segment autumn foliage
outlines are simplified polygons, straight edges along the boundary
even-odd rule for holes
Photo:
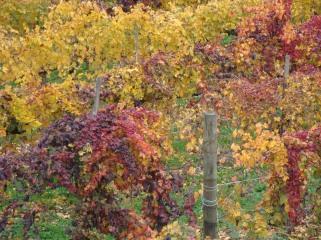
[[[231,149],[235,166],[249,170],[265,169],[266,189],[253,214],[241,214],[241,203],[230,201],[219,202],[230,220],[243,231],[252,232],[256,238],[269,237],[273,227],[282,226],[293,232],[310,214],[304,205],[309,181],[319,177],[321,150],[321,2],[312,0],[211,0],[207,1],[181,0],[122,0],[116,1],[90,0],[52,1],[46,0],[0,1],[0,196],[7,200],[7,191],[10,186],[22,182],[25,190],[24,199],[9,202],[0,211],[0,233],[9,225],[9,219],[17,216],[18,209],[23,210],[24,238],[30,230],[41,208],[28,202],[33,194],[58,187],[64,187],[79,200],[75,214],[72,235],[74,239],[95,239],[95,232],[112,234],[119,239],[157,239],[169,237],[168,232],[179,238],[196,237],[196,219],[193,215],[194,197],[189,197],[182,205],[173,199],[172,193],[178,193],[183,187],[182,177],[166,169],[166,160],[175,155],[172,148],[173,132],[186,143],[186,151],[192,154],[199,154],[202,148],[202,115],[204,111],[215,110],[220,116],[219,123],[226,121],[233,129]],[[95,95],[94,84],[97,78],[101,78],[100,110],[96,116],[90,113]],[[140,198],[143,206],[140,214],[123,205],[123,199]],[[188,227],[179,226],[177,218],[184,214],[190,218]],[[317,197],[311,197],[311,209],[317,209],[321,200]],[[172,233],[177,228],[184,232]]]
[[[74,234],[74,239],[90,239],[87,231],[96,228],[103,233],[112,233],[120,238],[131,235],[130,239],[135,239],[143,237],[150,238],[159,230],[171,220],[175,219],[182,213],[177,204],[168,194],[174,190],[178,191],[181,183],[180,178],[165,172],[163,165],[160,160],[161,152],[165,139],[150,127],[159,127],[157,114],[141,109],[118,110],[115,106],[111,106],[99,112],[96,116],[89,115],[78,118],[66,116],[52,125],[46,130],[36,146],[25,150],[19,154],[8,154],[1,157],[1,180],[4,187],[6,183],[14,179],[18,179],[29,182],[29,194],[38,191],[42,191],[47,187],[53,187],[62,186],[66,188],[72,193],[80,197],[81,201],[76,218],[77,230]],[[141,192],[147,192],[144,201],[143,216],[139,216],[132,211],[120,208],[121,204],[117,198],[118,192],[129,196],[133,194],[137,195]]]
[[[320,162],[320,152],[313,146],[320,140],[309,137],[313,132],[317,135],[320,124],[320,57],[319,43],[320,31],[319,16],[314,16],[304,24],[293,24],[291,10],[295,9],[291,1],[273,1],[253,9],[256,14],[241,23],[238,30],[237,40],[232,44],[234,58],[227,58],[235,68],[236,75],[239,79],[228,84],[225,94],[229,99],[232,107],[234,122],[240,126],[233,135],[242,144],[232,146],[237,163],[251,168],[260,165],[269,166],[269,188],[265,199],[262,203],[272,215],[272,223],[289,220],[292,227],[302,222],[303,217],[302,205],[308,179],[308,172],[313,172]],[[285,61],[286,55],[291,59],[290,74],[286,73]],[[314,158],[313,164],[309,164],[305,158]],[[286,200],[282,194],[286,193]],[[278,210],[281,214],[276,214]]]

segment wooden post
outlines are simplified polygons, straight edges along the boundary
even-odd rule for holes
[[[204,176],[203,197],[202,201],[203,205],[204,232],[204,238],[210,237],[210,239],[214,239],[218,237],[217,204],[217,135],[216,131],[217,127],[217,115],[212,112],[204,114],[204,140],[203,147],[204,169]]]
[[[100,96],[101,82],[102,79],[99,76],[96,80],[95,95],[94,102],[93,111],[92,109],[92,114],[93,116],[97,115],[97,114],[99,107]]]
[[[290,55],[286,54],[285,59],[284,74],[284,78],[287,79],[288,79],[290,71],[291,64],[290,61]]]
[[[286,54],[285,59],[284,72],[284,76],[282,90],[282,98],[284,97],[286,88],[287,88],[288,83],[287,83],[290,73],[291,64],[290,60],[290,55]]]
[[[134,27],[134,37],[135,53],[135,61],[137,65],[139,61],[139,28],[137,24],[135,24]]]
[[[290,55],[286,54],[285,58],[284,73],[284,77],[283,81],[282,86],[281,100],[283,100],[285,96],[286,90],[288,86],[288,80],[290,73],[291,64],[290,59],[291,61]],[[283,112],[281,112],[281,116],[279,132],[282,135],[284,133],[285,117]]]

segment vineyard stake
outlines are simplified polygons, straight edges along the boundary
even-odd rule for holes
[[[284,78],[287,79],[289,78],[290,71],[291,65],[290,59],[291,61],[290,55],[287,54],[285,57],[285,61],[284,74]]]
[[[204,137],[203,148],[204,168],[203,191],[203,195],[202,202],[203,208],[204,230],[204,238],[209,237],[213,239],[217,238],[218,234],[217,217],[217,136],[216,132],[217,126],[217,116],[214,112],[204,113]]]
[[[283,84],[282,89],[283,87],[282,97],[284,97],[285,91],[285,90],[287,87],[288,83],[287,83],[290,73],[291,64],[290,59],[291,61],[290,55],[286,54],[285,58],[284,71],[284,77]]]
[[[100,96],[101,82],[102,79],[99,77],[98,76],[96,80],[95,93],[94,104],[93,108],[92,113],[93,116],[97,115],[97,114],[99,107]]]
[[[288,80],[290,73],[291,63],[290,59],[291,61],[290,55],[286,54],[285,58],[284,71],[284,77],[282,85],[282,90],[281,99],[284,99],[287,87],[288,87]],[[281,112],[281,118],[280,122],[281,124],[279,129],[279,133],[282,135],[284,133],[285,117],[283,112]]]

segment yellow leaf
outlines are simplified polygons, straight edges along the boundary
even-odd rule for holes
[[[241,150],[240,146],[234,143],[231,145],[231,149],[235,152],[240,151]]]
[[[196,170],[195,167],[191,167],[193,166],[189,167],[188,171],[187,172],[188,174],[192,176],[195,175]]]

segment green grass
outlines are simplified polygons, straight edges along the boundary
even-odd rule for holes
[[[74,207],[78,200],[75,196],[69,193],[66,189],[61,187],[62,188],[48,189],[41,194],[35,194],[30,197],[28,204],[36,204],[45,208],[37,216],[36,222],[32,227],[28,234],[29,239],[54,240],[71,240],[70,230],[72,229],[72,218],[74,211]],[[4,231],[0,233],[0,239],[23,239],[23,220],[18,217],[11,220],[13,221]],[[22,187],[19,183],[14,186],[9,186],[7,193],[10,197],[10,200],[23,200],[23,192],[17,190]],[[99,239],[111,240],[115,239],[109,235],[100,234]],[[1,210],[8,205],[9,201],[0,201],[0,208]]]
[[[229,150],[233,140],[232,137],[233,129],[230,124],[230,123],[226,121],[227,122],[222,122],[220,126],[218,140],[218,144],[221,149],[225,150]]]
[[[29,232],[29,237],[36,240],[38,236],[41,240],[46,239],[57,239],[66,240],[71,238],[66,232],[71,226],[72,219],[69,217],[73,209],[69,207],[74,205],[78,200],[64,188],[58,188],[53,190],[49,189],[41,194],[36,194],[31,196],[27,204],[41,206],[45,207],[45,211],[41,211],[41,214],[37,215],[39,219],[36,220],[36,222]],[[20,218],[14,218],[11,225],[4,231],[0,235],[0,239],[23,239],[23,220]],[[11,200],[23,200],[23,193],[20,188],[22,187],[20,183],[18,183],[14,186],[9,186],[7,193]],[[8,201],[1,201],[1,208],[4,208],[8,203]]]

